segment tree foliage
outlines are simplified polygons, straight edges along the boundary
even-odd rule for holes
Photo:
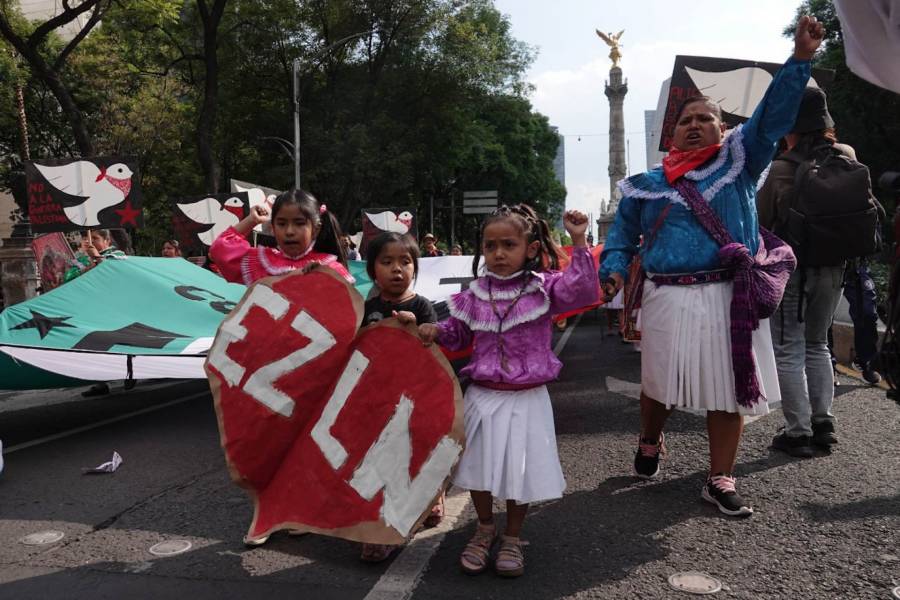
[[[141,249],[152,251],[169,232],[170,199],[225,188],[231,177],[285,190],[293,184],[293,163],[288,150],[273,139],[293,140],[292,63],[300,65],[300,94],[302,183],[337,213],[345,228],[356,231],[362,207],[401,206],[418,209],[421,222],[427,223],[432,200],[436,200],[435,227],[439,235],[448,239],[448,200],[469,189],[498,189],[503,202],[530,202],[550,217],[556,217],[566,192],[553,176],[552,162],[558,142],[544,117],[532,111],[523,75],[534,55],[530,48],[512,36],[509,21],[487,0],[115,0],[104,13],[102,23],[70,50],[59,80],[70,91],[95,153],[136,156],[140,164],[148,227],[139,233]],[[13,75],[23,76],[33,156],[74,156],[83,146],[52,89],[28,61],[12,59],[8,48],[0,60],[0,100],[10,106]],[[14,150],[17,143],[12,111],[0,111],[0,149]],[[24,40],[37,25],[20,20],[7,2],[0,2],[12,30]],[[47,61],[60,54],[68,43],[50,30],[40,48]],[[333,43],[354,34],[362,34],[336,48]],[[15,160],[13,151],[4,166],[7,170]]]

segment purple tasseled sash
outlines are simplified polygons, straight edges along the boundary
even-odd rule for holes
[[[752,352],[752,333],[759,325],[759,320],[771,317],[780,303],[788,280],[796,265],[796,259],[789,245],[764,228],[760,227],[760,242],[757,255],[752,257],[747,247],[734,241],[730,233],[693,183],[681,178],[674,186],[684,199],[700,223],[720,246],[719,255],[722,265],[733,270],[733,295],[730,308],[731,325],[730,333],[736,400],[742,406],[749,407],[756,403],[760,396],[760,388],[756,376],[756,367]]]

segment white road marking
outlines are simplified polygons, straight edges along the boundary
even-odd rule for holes
[[[607,391],[629,397],[635,399],[639,399],[641,392],[641,384],[619,379],[611,376],[606,376],[606,385]]]
[[[4,455],[67,437],[137,416],[157,411],[189,401],[200,397],[209,395],[210,391],[204,391],[168,402],[96,422],[91,424],[75,428],[26,442],[2,450]]]
[[[123,568],[123,571],[127,573],[138,574],[145,573],[150,570],[151,570],[153,566],[153,562],[149,561],[141,562],[130,564]]]
[[[470,505],[470,498],[468,492],[461,492],[452,496],[448,495],[445,502],[445,515],[439,526],[419,533],[412,540],[401,552],[365,597],[364,600],[404,600],[412,597],[413,593],[430,561],[448,532],[452,530],[463,511]],[[553,350],[558,357],[564,349],[573,332],[582,319],[583,313],[580,313],[561,336]]]
[[[567,328],[553,349],[554,354],[559,356],[565,347],[572,333],[580,322],[584,314],[585,313],[579,313],[571,327]]]
[[[453,529],[459,517],[469,504],[470,500],[468,492],[461,492],[455,495],[447,497],[445,501],[445,516],[436,528],[427,529],[416,535],[397,557],[365,597],[364,600],[402,600],[410,598],[428,564],[442,542],[447,532]]]

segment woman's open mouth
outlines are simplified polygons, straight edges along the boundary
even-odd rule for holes
[[[700,133],[694,132],[695,133],[690,133],[686,136],[686,140],[688,143],[692,143],[702,141],[702,137]]]

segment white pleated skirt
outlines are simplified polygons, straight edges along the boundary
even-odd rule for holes
[[[551,402],[546,386],[517,391],[501,391],[488,389],[474,384],[468,387],[464,399],[464,421],[466,436],[466,447],[453,479],[453,484],[463,489],[489,492],[496,498],[523,504],[560,498],[566,486],[558,456]]]
[[[648,279],[643,290],[640,324],[642,357],[642,387],[645,394],[669,407],[735,412],[746,415],[763,415],[769,413],[769,405],[781,399],[771,335],[767,319],[762,321],[751,337],[757,377],[763,397],[751,407],[739,406],[736,401],[732,365],[730,333],[730,307],[733,283],[725,282],[685,286],[673,285],[657,286]]]
[[[611,310],[622,309],[624,308],[624,290],[619,290],[619,291],[614,297],[614,298],[607,303],[603,305],[603,308]]]

